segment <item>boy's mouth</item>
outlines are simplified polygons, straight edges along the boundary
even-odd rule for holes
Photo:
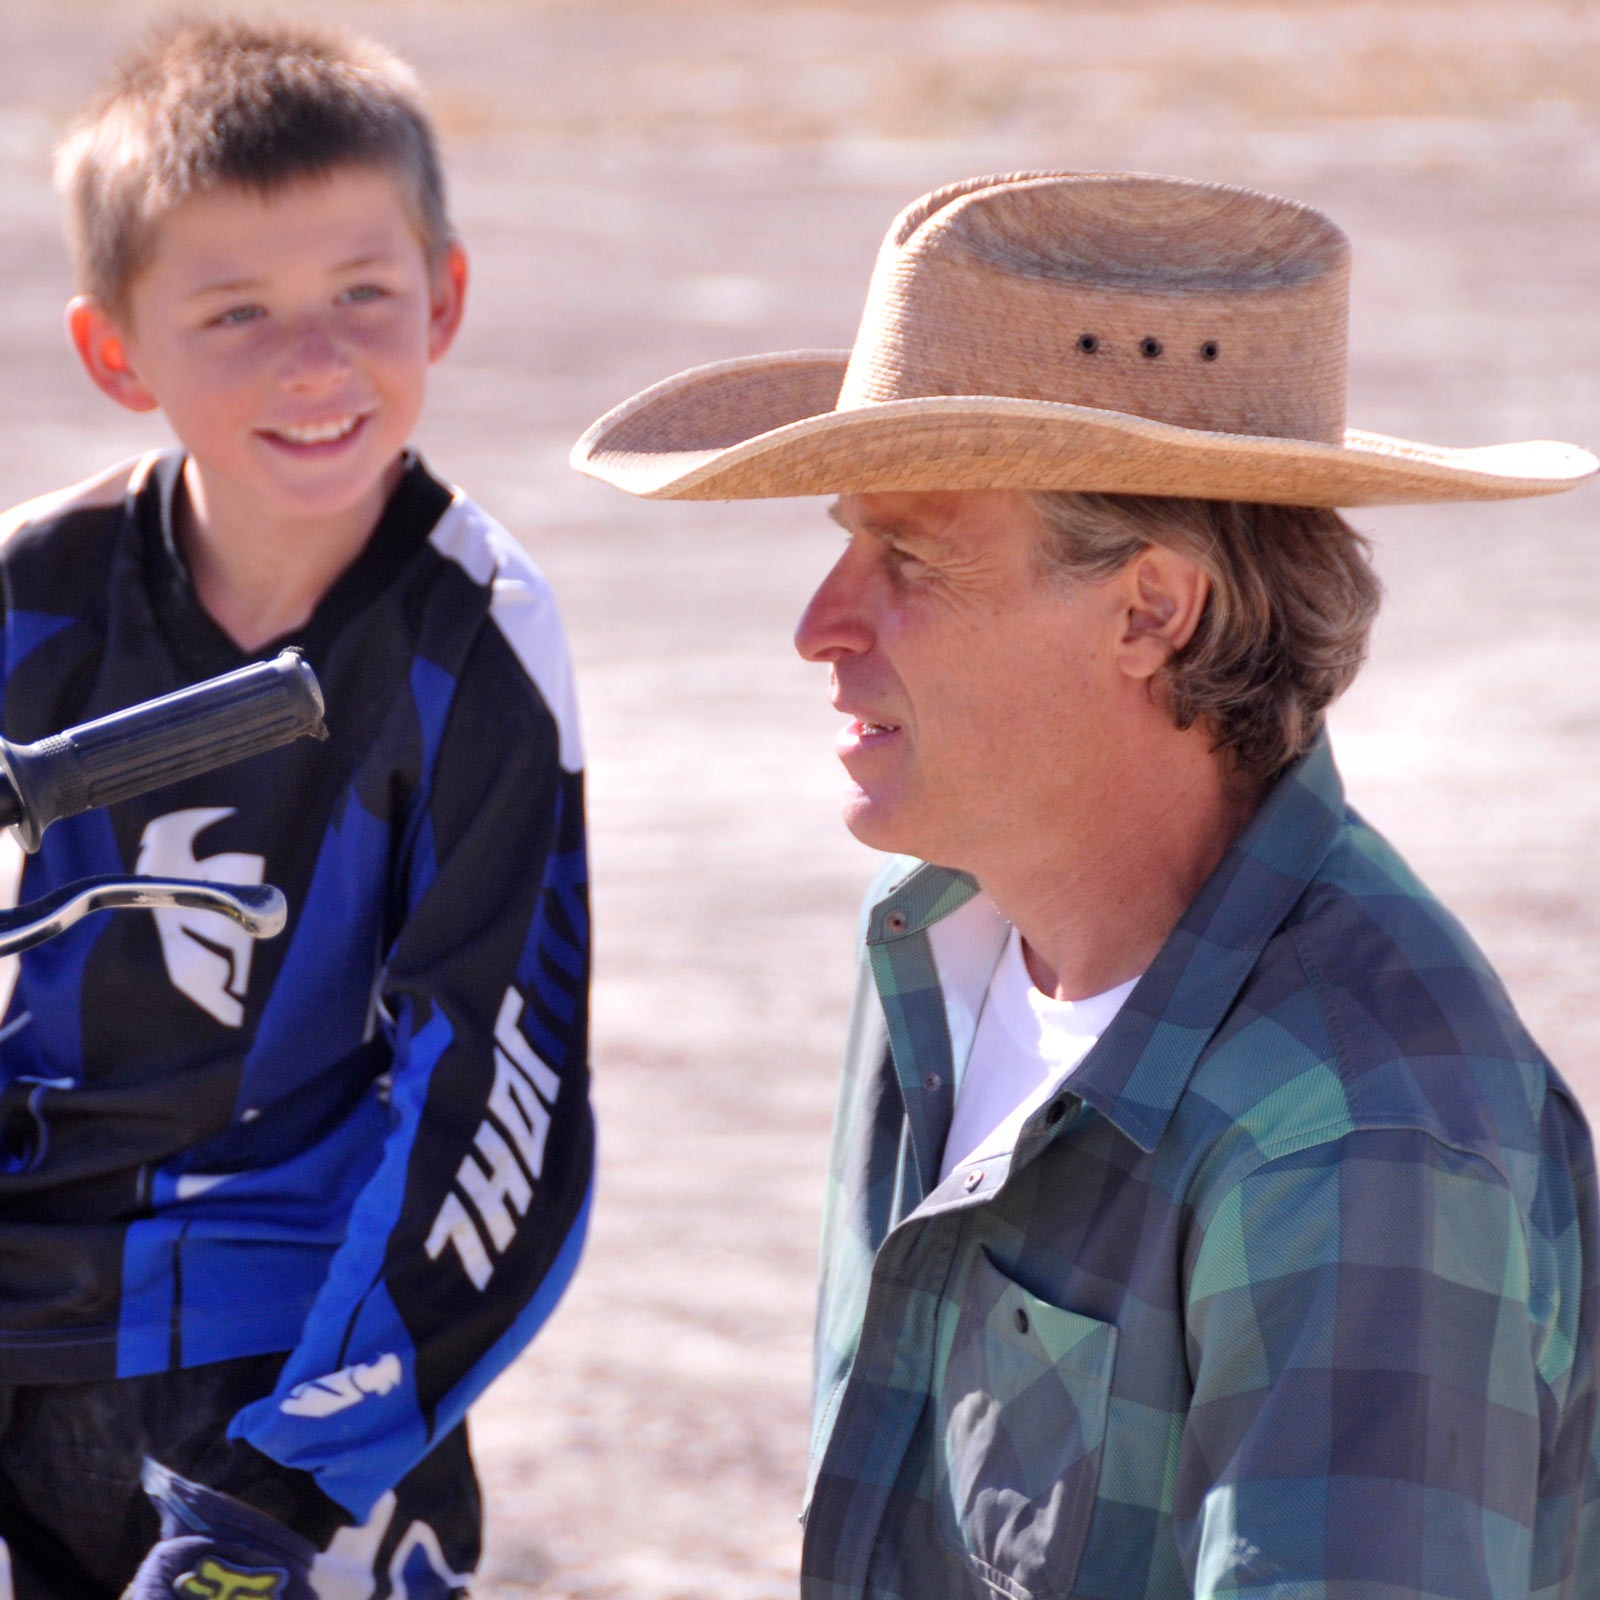
[[[299,446],[327,444],[337,442],[352,433],[365,419],[363,414],[353,413],[347,415],[327,418],[301,424],[288,424],[261,430],[269,439]]]

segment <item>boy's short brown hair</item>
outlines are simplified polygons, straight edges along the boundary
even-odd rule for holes
[[[263,191],[351,166],[390,168],[398,175],[430,264],[439,261],[451,237],[436,143],[413,71],[397,56],[364,37],[296,23],[220,19],[169,24],[123,60],[68,134],[57,155],[56,180],[68,203],[69,233],[79,288],[115,313],[125,311],[130,287],[150,257],[159,223],[182,200],[222,185]]]

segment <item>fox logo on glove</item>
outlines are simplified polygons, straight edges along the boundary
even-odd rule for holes
[[[181,1574],[173,1583],[173,1592],[187,1600],[275,1600],[282,1592],[282,1585],[286,1575],[282,1569],[246,1569],[235,1567],[212,1556],[206,1556],[193,1571]]]
[[[224,1025],[235,1029],[242,1026],[254,942],[246,931],[219,913],[164,907],[153,912],[168,975],[174,987]],[[135,871],[142,876],[166,876],[254,886],[264,881],[265,857],[239,852],[227,852],[196,859],[195,838],[214,823],[234,814],[235,808],[189,808],[154,818],[143,830]]]

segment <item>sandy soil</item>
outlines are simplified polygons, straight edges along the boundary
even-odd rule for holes
[[[315,12],[364,25],[409,53],[431,85],[476,275],[467,332],[436,380],[421,445],[523,538],[559,586],[579,657],[590,758],[598,936],[595,1050],[603,1161],[601,1198],[585,1271],[547,1331],[477,1412],[492,1523],[482,1596],[767,1597],[793,1592],[816,1212],[855,901],[872,863],[834,821],[833,721],[819,677],[788,650],[792,620],[835,545],[817,502],[674,508],[638,504],[566,470],[569,442],[599,411],[680,366],[755,350],[848,345],[878,238],[903,202],[958,175],[1038,166],[1172,171],[1255,184],[1323,204],[1355,242],[1351,414],[1354,424],[1444,442],[1600,437],[1600,328],[1594,262],[1600,181],[1600,12],[1582,3],[931,4],[882,0],[841,9],[780,3],[320,3]],[[1600,944],[1600,489],[1540,503],[1365,513],[1389,592],[1369,669],[1333,720],[1351,793],[1479,935],[1545,1046],[1600,1111],[1595,953]],[[75,372],[57,329],[67,286],[47,159],[74,101],[150,5],[124,4],[114,29],[88,0],[11,0],[0,13],[0,361],[0,504],[61,484],[162,437],[159,426],[113,412]]]

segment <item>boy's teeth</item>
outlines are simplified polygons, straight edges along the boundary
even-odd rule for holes
[[[285,426],[274,430],[282,437],[294,443],[311,444],[336,440],[351,431],[359,419],[354,415],[320,422],[296,426]]]

